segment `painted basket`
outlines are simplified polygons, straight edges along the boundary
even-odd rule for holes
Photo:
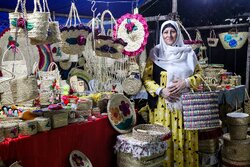
[[[225,50],[226,49],[238,49],[242,48],[242,47],[245,43],[246,41],[248,36],[248,32],[235,32],[233,33],[227,32],[223,33],[220,33],[219,36],[221,42]]]
[[[118,131],[120,133],[126,133],[130,132],[135,125],[136,123],[136,114],[135,112],[132,104],[128,98],[122,94],[114,94],[109,101],[107,107],[108,117],[110,122],[114,129]]]
[[[81,152],[77,150],[75,150],[71,152],[70,155],[69,159],[71,167],[93,167],[92,164],[86,155],[85,155]]]
[[[18,123],[7,123],[7,122],[3,125],[5,138],[14,138],[18,137],[19,131]]]
[[[171,137],[171,133],[169,129],[163,126],[154,124],[141,124],[134,127],[132,133],[133,137],[138,140],[148,142],[152,142],[163,141],[169,139]]]
[[[19,134],[24,135],[33,135],[37,133],[37,121],[35,120],[30,120],[28,121],[24,121],[19,123]]]
[[[51,130],[51,120],[48,118],[41,117],[38,117],[34,119],[37,121],[37,126],[38,132],[42,132]]]
[[[43,116],[47,118],[50,118],[51,120],[52,128],[57,128],[62,127],[68,125],[68,111],[46,111]]]

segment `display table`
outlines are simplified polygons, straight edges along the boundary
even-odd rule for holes
[[[74,150],[78,150],[82,152],[89,158],[92,163],[93,167],[114,167],[116,162],[116,158],[113,147],[116,141],[116,137],[118,134],[111,126],[107,117],[105,117],[97,120],[85,123],[79,123],[73,124],[46,132],[39,133],[33,136],[21,136],[17,138],[13,139],[8,139],[1,143],[0,144],[0,158],[8,165],[15,161],[21,161],[21,164],[25,167],[69,167],[69,156],[70,152]]]

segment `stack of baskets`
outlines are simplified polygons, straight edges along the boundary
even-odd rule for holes
[[[164,127],[159,125],[145,124],[141,124],[134,127],[132,133],[126,134],[121,135],[117,136],[117,141],[115,147],[117,154],[117,163],[118,167],[159,167],[163,166],[163,161],[165,158],[165,152],[167,148],[167,144],[165,140],[170,139],[170,131]]]
[[[229,125],[229,133],[227,133],[223,135],[224,143],[222,151],[222,167],[232,167],[230,166],[245,167],[250,166],[250,137],[247,133],[248,125],[248,119],[249,115],[245,113],[235,112],[231,113],[227,113],[227,121]]]

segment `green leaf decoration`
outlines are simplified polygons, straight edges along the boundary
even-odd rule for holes
[[[11,20],[11,25],[12,25],[16,27],[17,27],[17,19],[15,18],[12,22]]]
[[[29,23],[28,21],[27,26],[27,30],[29,31],[33,29],[34,28],[33,23]]]

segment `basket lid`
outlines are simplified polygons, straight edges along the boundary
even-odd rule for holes
[[[110,122],[114,129],[120,133],[126,133],[130,132],[136,123],[136,114],[132,104],[128,98],[122,94],[114,94],[109,101],[107,107],[108,117]]]

